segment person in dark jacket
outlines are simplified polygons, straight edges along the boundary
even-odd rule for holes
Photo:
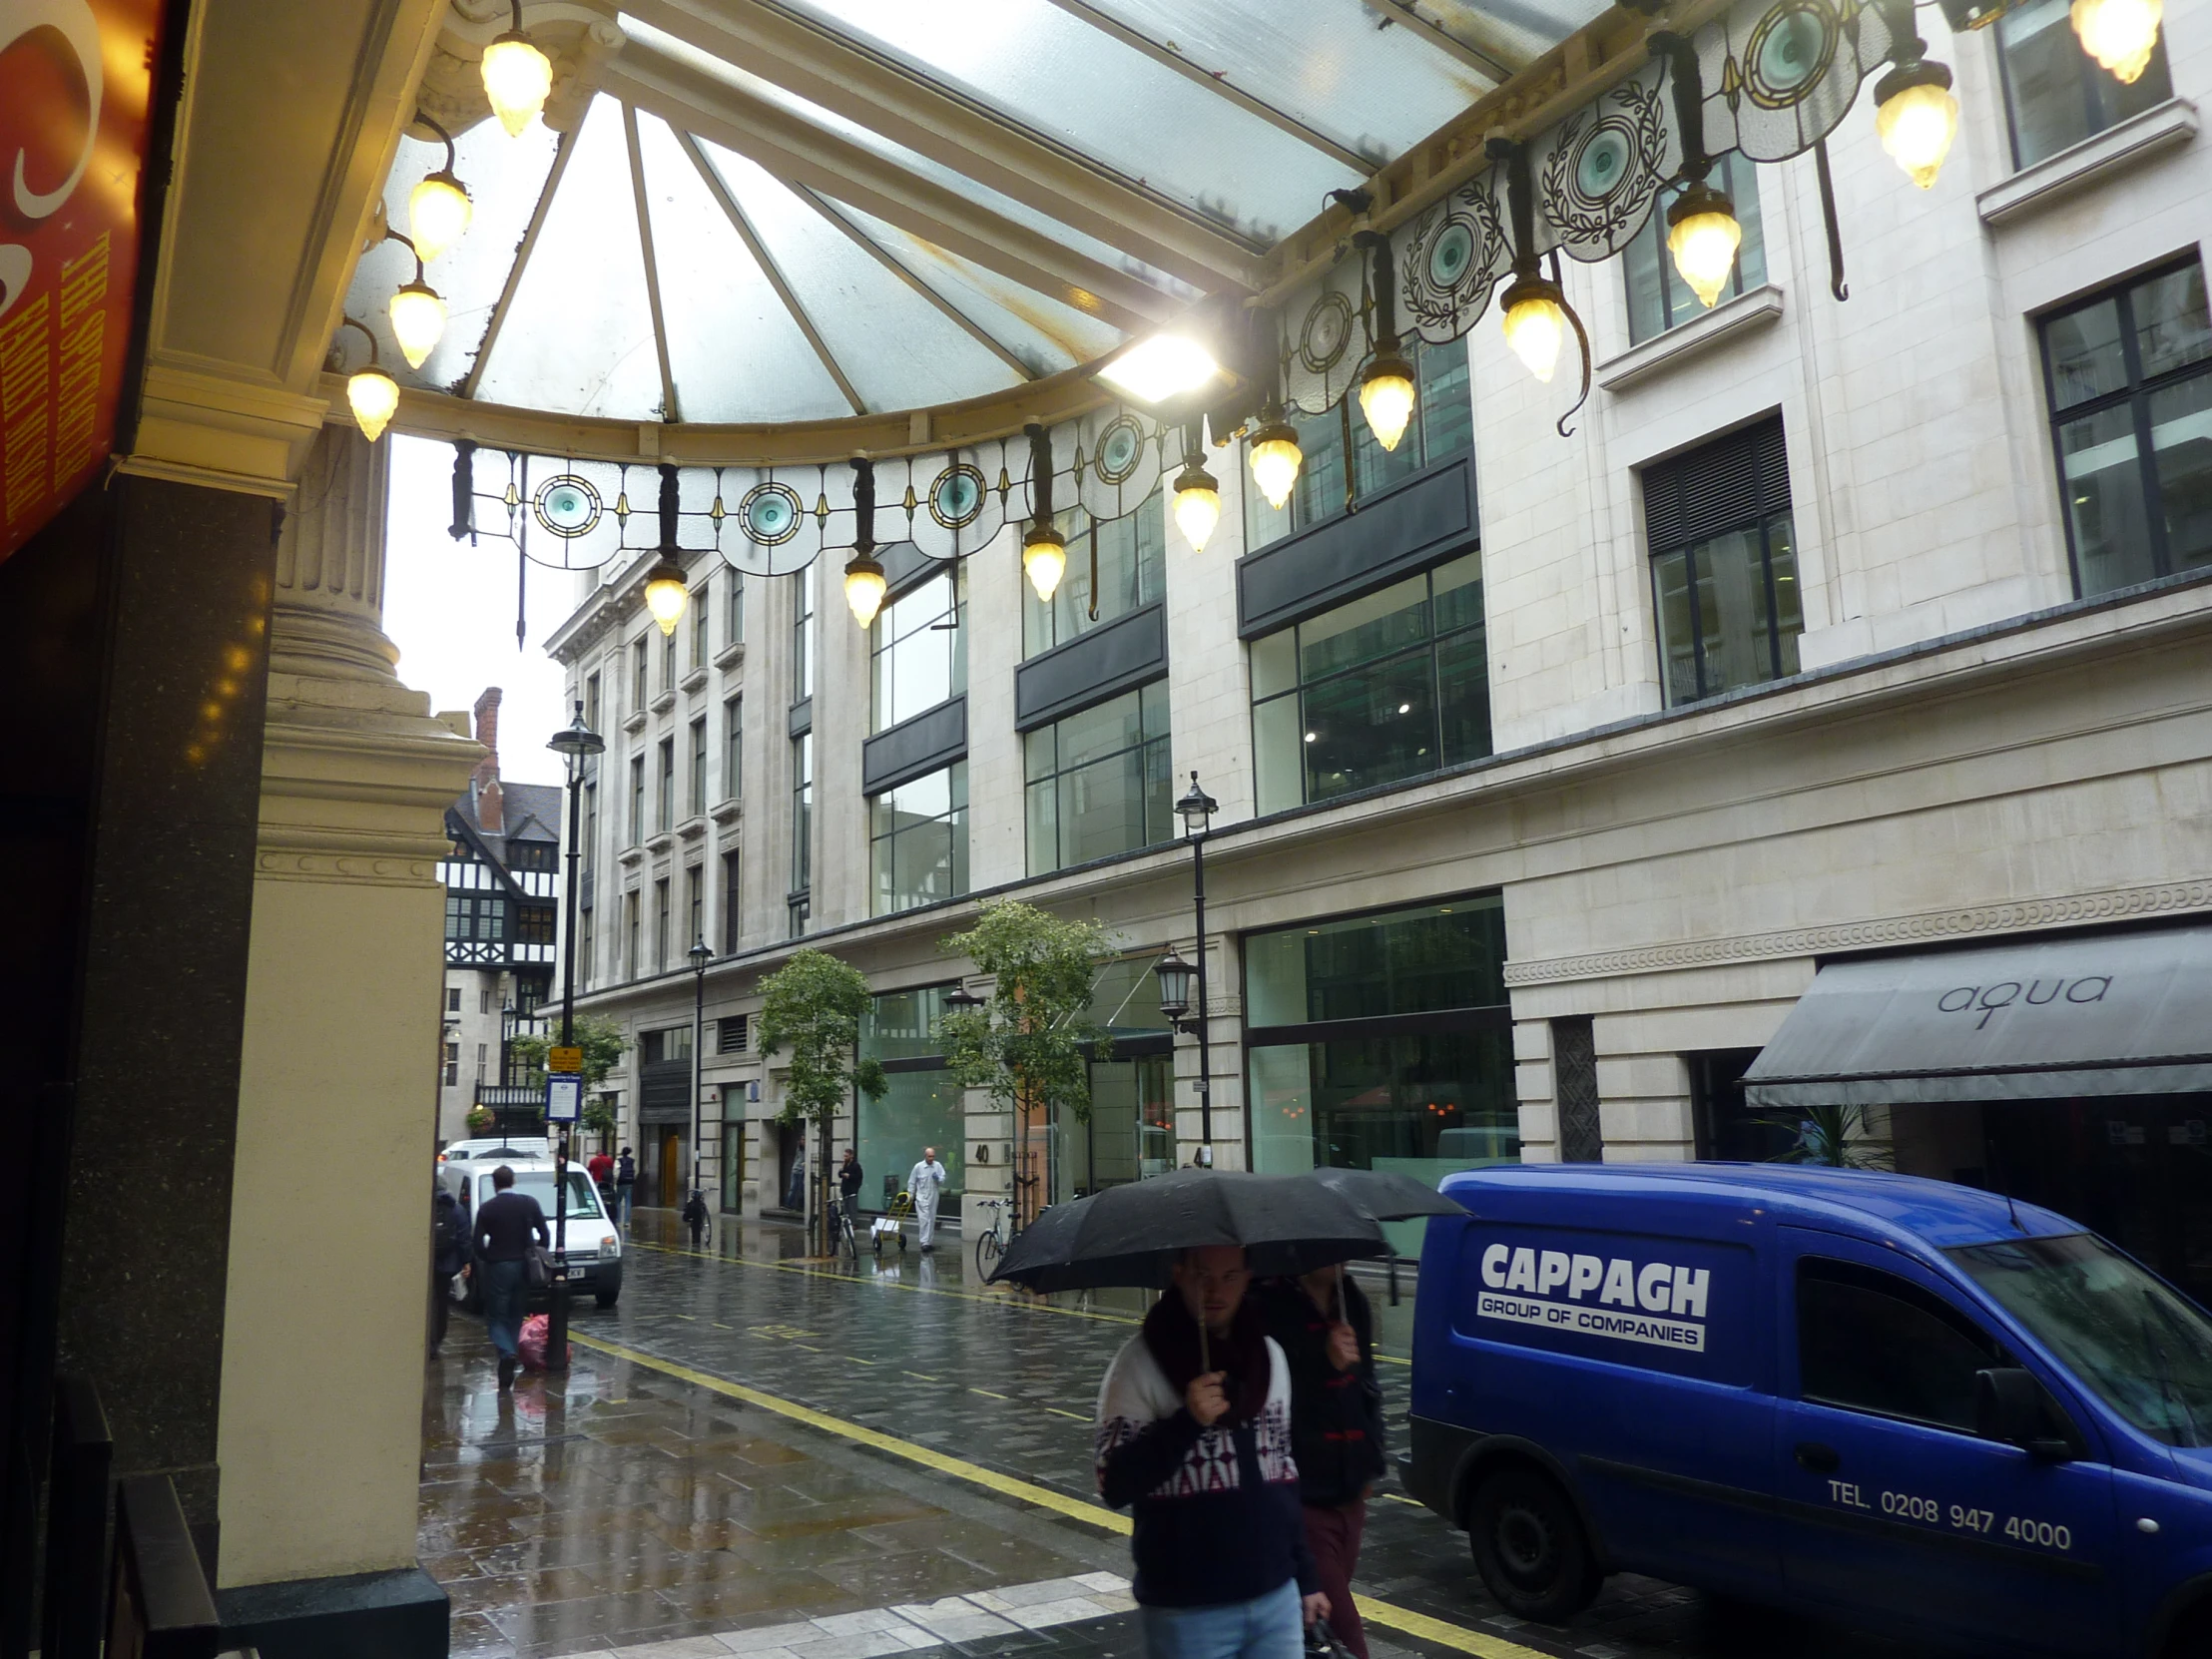
[[[512,1191],[515,1178],[511,1168],[502,1164],[493,1171],[494,1196],[480,1206],[475,1216],[473,1240],[489,1334],[498,1352],[498,1389],[503,1392],[510,1390],[518,1365],[518,1344],[527,1290],[526,1259],[531,1243],[550,1249],[551,1231],[536,1198]]]
[[[858,1207],[858,1196],[862,1186],[863,1172],[854,1148],[846,1147],[837,1174],[837,1179],[842,1211],[847,1227],[856,1234]]]
[[[1296,1466],[1291,1453],[1291,1391],[1288,1365],[1245,1295],[1251,1279],[1241,1249],[1218,1247],[1186,1252],[1174,1268],[1174,1284],[1112,1363],[1101,1386],[1095,1431],[1097,1482],[1108,1505],[1132,1510],[1136,1597],[1147,1659],[1299,1659],[1305,1626],[1330,1614],[1330,1597],[1320,1592],[1299,1509]]]
[[[636,1161],[631,1148],[624,1145],[616,1166],[615,1187],[617,1202],[617,1222],[627,1224],[631,1217],[637,1173]]]
[[[1331,1608],[1328,1622],[1340,1641],[1359,1659],[1369,1659],[1364,1633],[1351,1590],[1363,1538],[1368,1494],[1386,1469],[1382,1405],[1373,1349],[1374,1319],[1368,1299],[1341,1266],[1265,1283],[1255,1295],[1265,1330],[1286,1354],[1292,1388],[1292,1437],[1306,1537]]]
[[[451,1279],[468,1264],[470,1226],[455,1195],[433,1178],[433,1248],[430,1277],[431,1315],[430,1358],[437,1358],[448,1329]]]

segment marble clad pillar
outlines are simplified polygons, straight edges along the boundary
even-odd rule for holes
[[[437,1051],[441,1014],[443,901],[434,866],[446,844],[442,817],[483,751],[431,718],[427,698],[399,683],[396,650],[380,631],[388,445],[369,446],[350,424],[325,426],[314,442],[276,550],[230,1243],[219,1443],[222,1473],[219,1590],[413,1568]]]

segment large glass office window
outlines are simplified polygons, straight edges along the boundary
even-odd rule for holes
[[[1254,642],[1250,651],[1258,811],[1266,814],[1437,771],[1491,753],[1480,555],[1476,552]]]
[[[1067,567],[1050,603],[1038,600],[1031,584],[1023,580],[1024,658],[1037,656],[1163,597],[1165,561],[1164,506],[1157,492],[1134,511],[1118,519],[1099,522],[1078,506],[1055,514],[1055,522],[1067,544]]]
[[[870,799],[871,912],[884,915],[964,893],[968,888],[967,779],[964,761],[899,785]]]
[[[2042,332],[2053,436],[2078,591],[2085,597],[2212,563],[2212,328],[2202,265],[2193,261],[2144,276],[2043,319]]]
[[[1395,450],[1384,450],[1371,431],[1352,396],[1320,415],[1292,414],[1304,458],[1290,499],[1278,510],[1250,482],[1242,492],[1248,548],[1256,548],[1345,512],[1351,503],[1472,446],[1472,407],[1464,339],[1441,345],[1408,339],[1418,390],[1413,418]],[[1353,460],[1349,477],[1346,462],[1348,433]]]
[[[1163,680],[1028,733],[1024,739],[1028,871],[1036,874],[1172,839],[1168,686]]]
[[[946,1010],[943,999],[952,986],[932,986],[873,995],[860,1023],[860,1054],[883,1064],[889,1089],[881,1099],[860,1098],[855,1145],[863,1173],[861,1206],[880,1211],[888,1194],[903,1190],[912,1167],[931,1145],[948,1173],[940,1198],[940,1214],[958,1214],[965,1173],[965,1127],[962,1091],[945,1066],[937,1028]]]
[[[1452,1170],[1519,1160],[1518,1116],[1506,990],[1502,896],[1489,892],[1391,912],[1305,923],[1245,937],[1245,972],[1253,1167],[1263,1171],[1291,1172],[1319,1166],[1395,1169],[1429,1182]]]
[[[1666,211],[1685,189],[1677,183],[1661,191],[1648,222],[1622,254],[1632,343],[1641,343],[1705,312],[1706,307],[1680,276],[1667,249]],[[1717,303],[1763,284],[1766,279],[1756,167],[1733,151],[1717,161],[1707,181],[1730,196],[1743,236],[1729,281]]]
[[[1782,422],[1778,418],[1721,438],[1683,456],[1647,469],[1643,474],[1647,528],[1666,703],[1678,706],[1797,673],[1803,620]]]
[[[965,691],[964,564],[939,573],[883,607],[871,627],[871,732],[881,732],[941,704]]]
[[[743,792],[743,695],[727,698],[724,703],[725,735],[724,784],[723,799],[728,800],[742,799]]]
[[[2172,97],[2163,29],[2141,76],[2125,85],[2086,55],[2071,25],[2069,0],[2029,0],[2000,16],[1994,27],[2015,167],[2025,168]]]
[[[792,936],[796,937],[805,931],[811,907],[813,751],[812,733],[793,739],[793,779],[791,917]]]

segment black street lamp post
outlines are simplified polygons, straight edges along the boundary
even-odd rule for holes
[[[693,1057],[691,1154],[692,1158],[691,1196],[686,1208],[694,1250],[701,1247],[707,1219],[707,1208],[701,1181],[702,1162],[701,1141],[702,1132],[703,1016],[704,985],[707,970],[715,955],[702,936],[697,937],[688,954],[695,976],[695,1010],[692,1038]]]
[[[555,734],[547,746],[565,759],[567,779],[569,818],[564,897],[562,1047],[574,1046],[573,1008],[575,985],[579,885],[581,789],[588,760],[604,752],[605,741],[584,724],[582,702],[576,702],[573,726]],[[554,1267],[546,1362],[549,1371],[566,1372],[568,1361],[568,1297],[565,1243],[569,1125],[560,1124],[556,1155],[556,1203]]]
[[[1201,1114],[1201,1145],[1197,1158],[1199,1164],[1210,1168],[1213,1162],[1205,948],[1206,933],[1203,845],[1219,804],[1202,790],[1195,771],[1191,775],[1191,789],[1175,806],[1194,855],[1194,900],[1196,935],[1195,964],[1171,953],[1155,965],[1162,1012],[1176,1029],[1196,1036],[1199,1044],[1197,1085]]]

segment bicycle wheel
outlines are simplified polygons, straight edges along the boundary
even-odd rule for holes
[[[991,1271],[1001,1253],[999,1237],[995,1226],[978,1237],[975,1249],[975,1257],[979,1278],[987,1281]]]

